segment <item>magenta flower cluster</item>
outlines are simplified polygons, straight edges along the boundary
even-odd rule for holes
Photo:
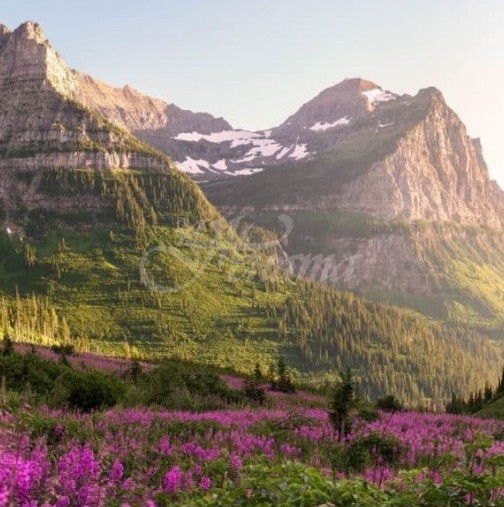
[[[33,434],[30,425],[9,415],[0,416],[0,507],[77,507],[114,505],[155,507],[159,498],[171,497],[174,504],[188,495],[202,495],[228,480],[239,482],[245,466],[257,460],[275,463],[290,459],[330,472],[330,458],[323,450],[337,443],[325,409],[295,405],[295,412],[279,398],[275,409],[247,409],[198,413],[161,411],[149,409],[114,409],[101,414],[85,415],[58,410],[39,409],[37,417],[47,422],[48,432]],[[348,446],[356,439],[372,434],[393,437],[398,445],[399,466],[394,469],[380,460],[361,475],[370,482],[382,484],[397,475],[398,468],[408,469],[427,466],[434,458],[448,454],[454,456],[453,467],[465,466],[466,455],[464,446],[478,435],[504,435],[504,422],[465,417],[404,412],[391,415],[384,412],[376,422],[358,422],[346,441]],[[497,440],[489,449],[481,454],[477,472],[484,470],[487,456],[504,455],[504,442]],[[434,468],[429,476],[438,482],[442,479]],[[277,433],[267,428],[280,428]]]

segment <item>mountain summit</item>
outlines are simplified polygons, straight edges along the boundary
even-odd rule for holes
[[[216,216],[215,212],[192,181],[180,174],[168,156],[141,141],[111,115],[105,107],[100,110],[92,100],[90,78],[70,69],[48,41],[41,27],[28,21],[13,31],[2,25],[0,32],[0,168],[2,175],[0,182],[0,206],[5,225],[10,231],[39,230],[47,228],[48,214],[66,223],[80,224],[89,227],[95,220],[117,218],[136,229],[147,220],[155,220],[156,211],[195,217]],[[136,111],[151,124],[158,120],[150,112],[160,105],[151,99],[142,97],[142,107],[138,107],[137,95],[128,88],[124,90],[124,104],[129,103],[128,119]],[[103,85],[101,91],[104,101],[114,101],[116,97]],[[152,186],[156,180],[155,195]]]
[[[361,117],[373,110],[378,103],[393,100],[397,95],[385,91],[379,86],[372,82],[359,78],[346,79],[336,85],[326,89],[299,109],[300,110],[290,117],[277,129],[278,131],[289,130],[296,133],[303,129],[309,129],[316,132],[347,124],[351,121]]]
[[[61,93],[68,95],[76,88],[76,82],[74,74],[66,65],[61,57],[48,41],[41,26],[29,20],[11,32],[4,24],[0,32],[0,81],[11,81],[17,79],[39,81],[46,87],[51,87]]]

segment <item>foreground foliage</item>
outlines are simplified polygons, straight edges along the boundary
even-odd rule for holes
[[[236,402],[246,383],[240,378],[184,375],[173,365],[167,364],[153,370],[142,380],[137,376],[123,382],[128,385],[144,382],[150,378],[158,397],[136,400],[137,405],[163,402],[184,404],[184,392],[202,392],[209,396],[221,396],[224,389],[229,395],[228,408],[223,410],[168,410],[153,406],[121,407],[90,413],[44,407],[29,407],[27,391],[3,393],[5,410],[0,415],[0,506],[49,507],[95,507],[242,506],[314,507],[324,504],[339,506],[504,506],[504,422],[459,416],[424,414],[412,412],[382,412],[366,420],[353,416],[351,430],[341,440],[334,430],[324,397],[301,391],[291,394],[265,389],[264,405],[237,407]],[[168,389],[161,393],[156,378]],[[132,402],[123,396],[121,404]]]

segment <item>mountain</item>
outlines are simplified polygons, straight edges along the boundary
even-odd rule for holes
[[[433,88],[422,90],[414,97],[402,97],[389,93],[379,95],[372,91],[381,89],[364,80],[347,80],[321,93],[275,130],[271,134],[295,137],[307,142],[309,152],[318,153],[310,158],[249,179],[225,184],[217,183],[206,187],[219,204],[262,209],[275,209],[280,207],[334,209],[362,212],[383,220],[403,219],[408,220],[451,221],[464,224],[482,224],[501,227],[503,218],[502,193],[495,182],[490,181],[479,141],[470,139],[462,122],[447,105],[441,93]],[[309,124],[324,126],[321,134],[303,133]],[[343,112],[346,123],[333,126]],[[317,150],[309,140],[314,137],[318,140]],[[372,94],[375,101],[371,103],[366,94]],[[374,86],[370,93],[364,90]]]
[[[192,127],[191,118],[208,124],[209,132],[215,120],[205,115],[188,114],[127,89],[118,91],[68,68],[36,23],[27,22],[12,32],[4,26],[0,31],[0,221],[0,332],[19,340],[47,344],[72,342],[78,349],[120,355],[156,358],[167,354],[247,371],[257,362],[266,367],[281,354],[299,378],[321,380],[352,363],[364,394],[373,396],[393,391],[408,401],[427,403],[448,397],[452,391],[467,392],[494,378],[500,369],[501,345],[467,327],[441,325],[410,311],[379,304],[314,283],[292,280],[279,270],[274,237],[263,229],[233,230],[192,180],[177,170],[170,158],[133,135],[142,126],[154,131]],[[270,249],[258,250],[253,243],[270,244]]]
[[[11,32],[3,25],[1,29],[0,62],[0,168],[1,173],[0,194],[6,228],[11,231],[20,231],[27,227],[33,229],[40,225],[40,214],[58,214],[58,219],[68,223],[81,222],[77,217],[85,212],[96,215],[120,215],[126,220],[144,221],[147,214],[153,214],[158,205],[163,205],[163,213],[184,214],[199,218],[209,213],[217,216],[196,186],[189,179],[184,178],[165,154],[142,142],[128,131],[113,123],[96,111],[75,100],[76,72],[69,69],[48,41],[39,25],[28,22]],[[147,178],[152,183],[155,179],[160,189],[142,196],[136,187],[139,181]],[[167,193],[178,193],[185,196],[186,202],[167,200],[162,189]],[[143,172],[134,174],[130,169]],[[126,216],[128,206],[130,215]]]
[[[311,160],[333,142],[333,137],[341,134],[342,128],[364,116],[374,109],[376,105],[394,99],[395,95],[382,89],[373,83],[358,79],[350,79],[335,87],[326,90],[278,127],[265,131],[256,132],[232,129],[229,124],[223,125],[213,124],[210,129],[205,122],[196,121],[177,132],[158,131],[154,136],[150,130],[136,132],[138,136],[173,155],[179,168],[199,181],[219,179],[223,177],[249,175],[261,172],[267,168],[294,164],[299,161]]]
[[[303,141],[311,155],[302,160],[267,167],[259,174],[244,178],[229,178],[205,183],[202,188],[213,203],[230,215],[248,213],[251,221],[285,234],[277,216],[288,213],[294,225],[284,240],[284,247],[290,260],[287,267],[295,272],[375,299],[413,308],[431,317],[451,322],[464,322],[501,338],[504,330],[504,306],[502,297],[504,282],[503,192],[489,176],[480,141],[469,137],[462,121],[446,103],[440,91],[434,88],[421,89],[416,96],[400,96],[362,79],[351,79],[325,90],[271,133],[277,139],[297,138]],[[325,127],[311,134],[309,124]],[[344,117],[346,122],[333,125]]]

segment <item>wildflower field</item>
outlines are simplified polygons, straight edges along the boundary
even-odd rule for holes
[[[59,409],[19,406],[3,412],[0,418],[0,506],[49,507],[212,505],[290,506],[347,505],[363,506],[386,505],[504,505],[504,422],[466,417],[408,412],[380,412],[378,417],[368,421],[356,417],[352,432],[339,443],[328,418],[323,397],[302,392],[290,395],[268,392],[265,405],[199,412],[147,408],[115,408],[88,413]],[[228,376],[227,381],[238,389],[241,381]]]

